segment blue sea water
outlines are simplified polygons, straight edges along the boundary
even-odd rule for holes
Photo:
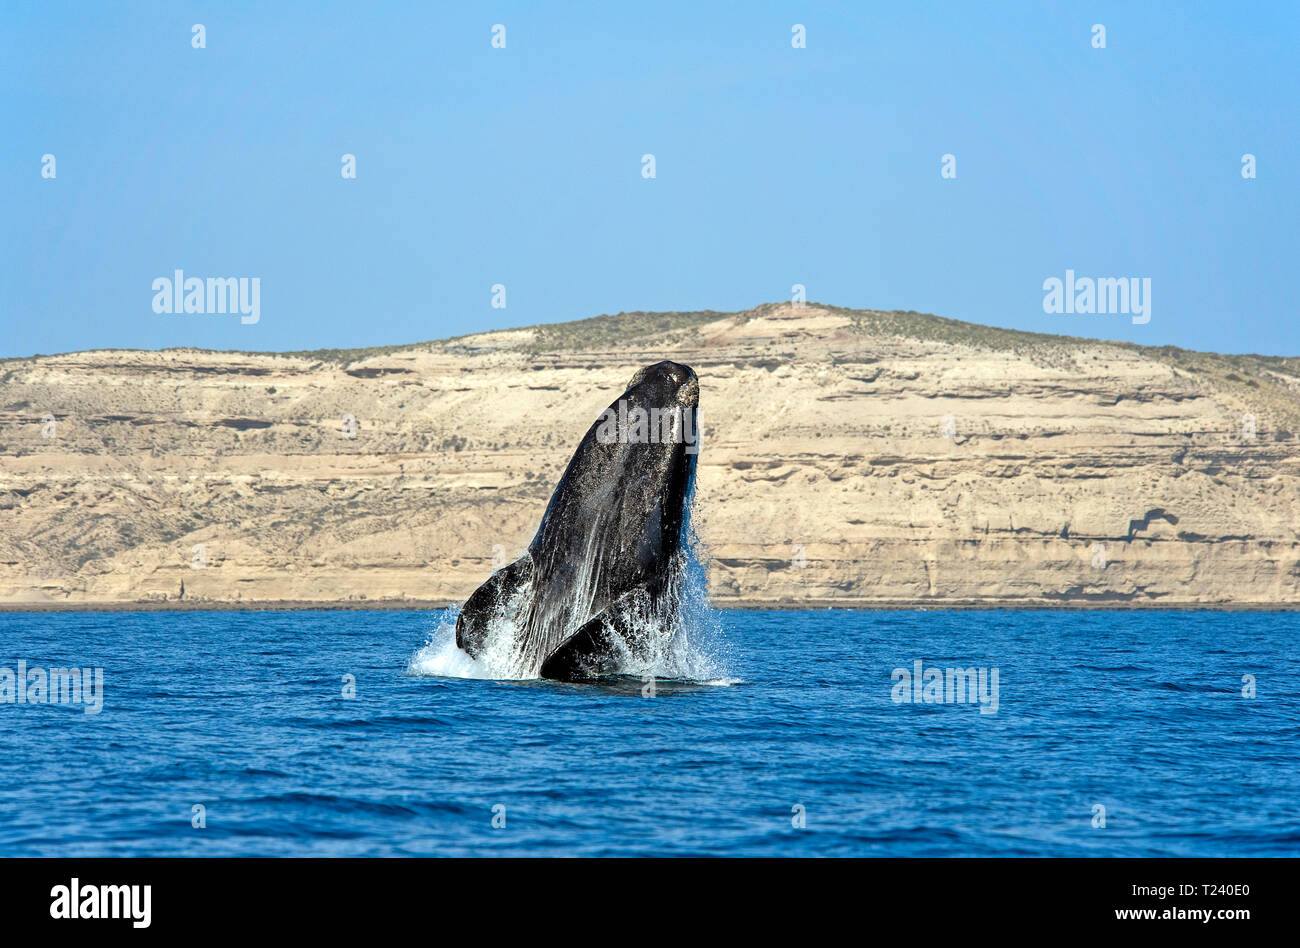
[[[495,855],[1250,856],[1300,853],[1300,613],[943,611],[721,612],[719,638],[703,644],[718,672],[705,683],[659,681],[650,699],[637,678],[591,686],[427,675],[447,646],[448,615],[427,611],[0,613],[0,667],[103,667],[103,712],[56,704],[0,704],[0,853],[7,856]],[[917,659],[929,666],[998,669],[998,710],[982,714],[978,703],[895,702],[894,668],[912,670]],[[1254,675],[1255,697],[1243,696],[1244,675]],[[355,676],[355,698],[343,697],[347,675]]]

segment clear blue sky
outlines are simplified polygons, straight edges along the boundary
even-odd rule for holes
[[[1203,3],[533,3],[70,3],[6,0],[0,11],[0,278],[4,356],[89,348],[182,346],[274,350],[392,344],[626,310],[739,309],[789,296],[792,283],[807,285],[808,299],[855,307],[912,309],[1000,326],[1226,351],[1300,355],[1296,226],[1300,216],[1300,3]],[[262,318],[155,315],[151,282],[179,268],[191,276],[260,277]],[[1044,314],[1042,281],[1071,269],[1084,276],[1150,277],[1153,318]],[[356,154],[357,180],[340,177],[342,154]],[[507,309],[491,308],[492,284],[507,285]],[[1242,154],[1257,155],[1258,178],[1242,179]],[[957,178],[940,178],[943,154],[957,156]],[[791,48],[793,23],[806,25],[807,49]],[[506,24],[506,49],[491,48],[493,24]],[[206,49],[191,48],[192,24],[206,26]],[[657,178],[642,178],[641,155],[655,154]],[[1106,49],[1092,48],[1092,24],[1106,25]],[[55,154],[57,178],[40,177],[45,153]]]

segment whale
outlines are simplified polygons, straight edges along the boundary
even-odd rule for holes
[[[654,654],[671,632],[685,567],[689,507],[692,501],[699,444],[697,424],[699,382],[691,367],[668,360],[638,369],[623,392],[598,417],[584,435],[551,496],[534,537],[520,558],[492,574],[465,602],[456,620],[456,645],[474,659],[489,655],[509,669],[512,677],[584,682],[626,673]]]

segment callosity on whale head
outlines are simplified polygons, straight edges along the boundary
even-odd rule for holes
[[[466,602],[457,621],[456,643],[474,658],[489,650],[506,653],[513,672],[520,676],[580,680],[618,672],[622,661],[650,647],[649,638],[665,632],[681,578],[686,509],[692,495],[698,447],[696,416],[700,386],[694,371],[686,366],[666,360],[637,371],[623,394],[588,429],[550,500],[540,526],[525,555],[493,575]]]

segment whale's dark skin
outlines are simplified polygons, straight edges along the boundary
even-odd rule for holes
[[[494,574],[468,598],[457,621],[456,644],[474,658],[485,650],[491,627],[515,629],[514,660],[521,674],[568,681],[587,680],[617,671],[615,656],[644,649],[646,629],[654,627],[670,604],[684,540],[685,510],[693,486],[696,464],[695,416],[698,404],[698,380],[690,367],[667,360],[641,369],[610,408],[617,418],[621,400],[630,414],[636,408],[660,410],[658,430],[670,429],[672,436],[652,444],[636,437],[634,426],[621,426],[634,436],[608,444],[611,426],[600,419],[585,434],[550,500],[538,530],[523,557]]]

